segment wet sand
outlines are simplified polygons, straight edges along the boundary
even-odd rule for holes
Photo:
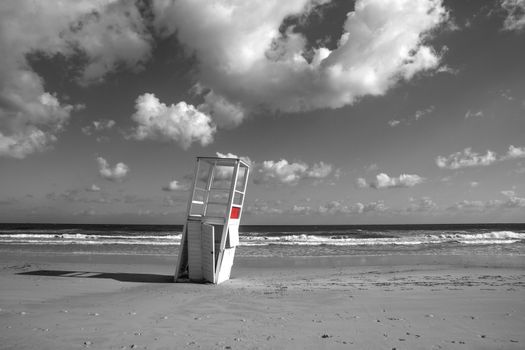
[[[0,262],[0,349],[7,349],[356,349],[524,349],[525,343],[525,257],[467,257],[379,257],[251,258],[236,259],[231,281],[218,285],[170,283],[176,257],[164,256],[33,254],[3,253]]]

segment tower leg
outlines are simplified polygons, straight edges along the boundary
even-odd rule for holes
[[[233,248],[228,248],[224,249],[222,256],[222,260],[220,263],[219,268],[217,272],[217,279],[216,283],[218,284],[223,282],[229,279],[230,277],[231,271],[233,264],[235,252],[235,247],[231,247]]]

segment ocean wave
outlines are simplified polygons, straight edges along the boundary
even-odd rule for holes
[[[274,244],[291,245],[346,245],[350,246],[369,245],[412,245],[429,244],[452,243],[477,244],[501,244],[514,243],[525,239],[525,233],[518,233],[510,231],[497,231],[493,232],[478,234],[455,233],[439,234],[431,234],[390,238],[353,238],[346,236],[339,237],[337,236],[321,236],[301,234],[299,235],[290,235],[278,237],[263,237],[259,236],[253,237],[241,237],[241,244],[253,246]]]
[[[451,238],[457,239],[476,240],[483,240],[498,239],[502,240],[507,239],[519,239],[517,240],[525,239],[525,233],[519,233],[511,231],[493,231],[491,232],[475,234],[461,234],[457,233],[451,234],[443,234],[438,237],[446,239]]]
[[[145,240],[172,239],[176,239],[180,240],[182,234],[170,235],[107,235],[85,234],[75,233],[77,234],[56,234],[58,233],[50,234],[49,233],[43,234],[37,234],[33,233],[27,234],[15,233],[17,234],[4,234],[0,235],[0,242],[6,239],[10,238],[19,240],[28,239],[40,240],[41,239],[51,239],[58,240],[62,239],[71,240],[105,240],[109,239],[138,240]]]
[[[0,244],[9,244],[32,245],[137,245],[160,246],[179,245],[181,240],[175,241],[163,241],[165,242],[157,241],[143,241],[121,240],[122,241],[114,240],[103,241],[97,240],[86,240],[82,241],[70,240],[61,240],[59,241],[55,240],[0,240]]]
[[[519,242],[525,242],[525,233],[509,231],[494,231],[482,233],[449,232],[430,234],[422,232],[414,236],[384,237],[367,238],[353,237],[347,234],[343,235],[323,235],[307,234],[277,235],[268,236],[240,234],[240,246],[258,246],[281,245],[308,246],[410,246],[440,244],[463,244],[470,245],[507,244]],[[153,235],[125,235],[121,234],[115,235],[99,235],[80,233],[56,233],[52,234],[16,233],[0,234],[0,244],[67,245],[79,244],[88,245],[150,245],[154,246],[165,245],[180,245],[181,234]]]

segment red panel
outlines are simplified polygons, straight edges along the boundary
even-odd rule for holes
[[[230,218],[233,219],[239,219],[240,215],[241,209],[242,208],[238,207],[233,206],[231,211]]]

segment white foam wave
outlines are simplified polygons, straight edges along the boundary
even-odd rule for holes
[[[5,238],[9,238],[21,240],[26,239],[32,239],[36,240],[45,239],[51,239],[58,240],[62,239],[71,240],[109,240],[113,239],[132,240],[152,240],[167,239],[180,240],[182,234],[172,235],[159,236],[145,235],[102,235],[80,234],[19,234],[10,234],[0,235],[0,243]]]
[[[491,232],[476,234],[443,234],[438,237],[443,238],[461,239],[470,240],[484,240],[498,239],[502,240],[509,239],[516,239],[518,240],[525,239],[525,233],[518,233],[511,231],[495,231]]]
[[[346,236],[326,236],[302,234],[277,236],[254,236],[240,235],[240,246],[294,245],[313,246],[325,245],[342,246],[411,246],[429,244],[443,244],[450,243],[471,245],[476,244],[482,245],[493,244],[509,244],[525,240],[525,233],[519,233],[511,231],[496,231],[476,234],[456,233],[430,234],[423,234],[412,236],[364,238],[354,238]],[[73,244],[96,245],[176,245],[180,244],[181,234],[160,236],[144,235],[137,236],[133,235],[97,235],[76,233],[72,234],[24,234],[19,233],[0,235],[0,244],[68,245]]]
[[[433,244],[452,243],[475,244],[508,244],[517,242],[521,240],[525,240],[525,233],[518,233],[510,231],[499,231],[479,234],[452,234],[430,235],[421,235],[410,237],[382,238],[350,238],[346,237],[342,238],[335,236],[328,237],[324,236],[306,235],[294,235],[270,237],[241,237],[241,245],[253,246],[274,244],[289,245],[325,245],[348,246],[365,246],[388,245],[412,245]]]

